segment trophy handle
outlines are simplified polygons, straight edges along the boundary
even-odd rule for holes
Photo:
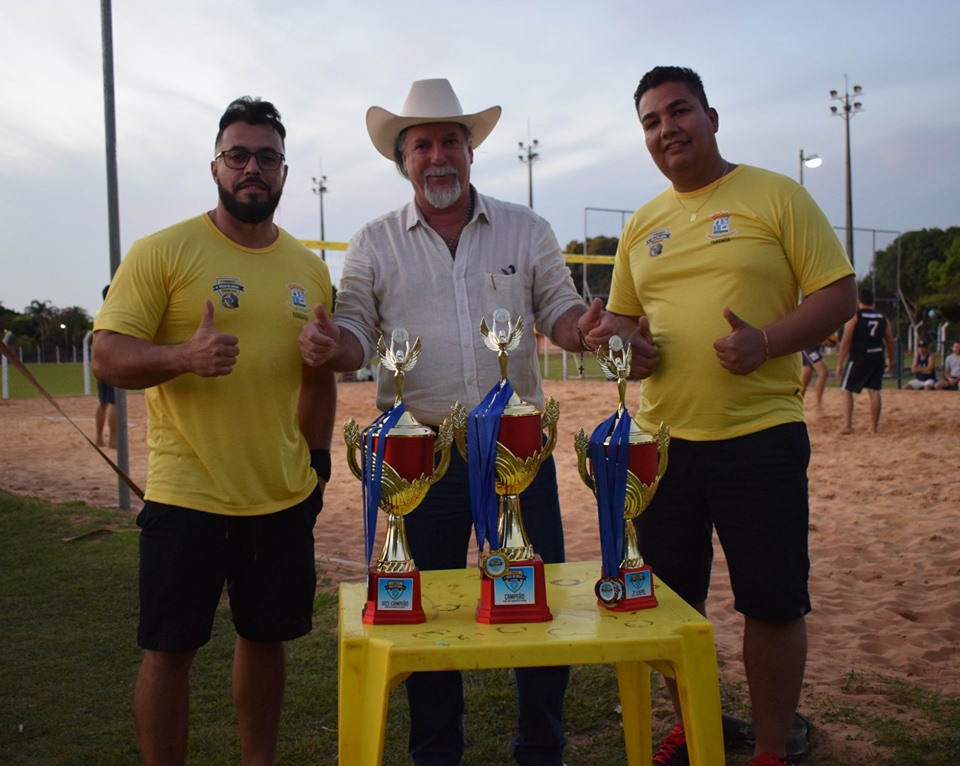
[[[656,438],[658,451],[658,464],[656,484],[658,485],[660,479],[664,474],[666,470],[668,462],[668,449],[670,440],[669,431],[669,427],[661,421]]]
[[[360,428],[355,420],[352,416],[344,426],[344,437],[347,447],[347,458],[348,466],[353,474],[358,479],[362,479],[362,472],[359,464],[357,460],[357,453],[360,447]]]
[[[550,396],[545,404],[545,409],[542,419],[542,426],[545,427],[548,433],[548,437],[546,442],[539,453],[538,466],[542,464],[552,453],[557,441],[557,425],[559,418],[559,406],[555,398]]]
[[[465,461],[467,460],[467,432],[468,414],[466,408],[461,402],[457,401],[453,406],[451,410],[452,426],[452,432],[458,450]],[[444,423],[449,422],[446,419]]]
[[[434,468],[433,472],[429,480],[429,485],[431,486],[441,479],[445,474],[450,464],[450,456],[454,435],[454,431],[451,419],[447,418],[440,424],[439,433],[434,445],[434,450],[435,454],[439,453],[439,461]]]
[[[577,464],[578,472],[582,481],[591,491],[595,492],[596,488],[595,482],[588,469],[587,464],[587,460],[589,452],[589,440],[582,427],[574,436],[574,443],[577,456]]]

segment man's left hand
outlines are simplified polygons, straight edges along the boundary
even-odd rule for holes
[[[748,324],[728,308],[724,308],[723,315],[731,327],[731,332],[715,341],[714,347],[718,360],[723,368],[735,375],[746,375],[758,369],[768,358],[768,345],[764,331]]]

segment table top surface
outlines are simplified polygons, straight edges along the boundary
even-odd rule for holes
[[[475,613],[480,593],[480,574],[478,569],[444,570],[421,572],[422,605],[427,618],[426,622],[412,625],[367,625],[362,622],[362,610],[366,600],[366,585],[358,583],[340,584],[340,640],[380,640],[391,644],[394,651],[413,650],[420,652],[443,651],[455,646],[479,648],[494,641],[498,647],[530,645],[565,644],[571,647],[579,643],[593,645],[674,638],[684,626],[713,629],[708,621],[654,577],[654,585],[659,606],[628,612],[611,611],[598,604],[593,590],[602,570],[599,561],[544,565],[548,603],[553,616],[552,621],[537,623],[485,624],[476,622]]]

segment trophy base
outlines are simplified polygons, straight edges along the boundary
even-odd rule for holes
[[[530,561],[509,562],[507,570],[501,577],[493,579],[481,571],[481,597],[476,612],[476,621],[485,624],[499,624],[544,622],[552,620],[552,614],[547,604],[543,560],[538,554]]]
[[[426,617],[421,605],[420,570],[398,574],[393,574],[378,572],[374,564],[368,571],[367,601],[363,609],[362,620],[363,624],[416,624],[426,622]]]
[[[598,600],[598,603],[611,611],[631,611],[656,607],[658,603],[653,591],[652,567],[645,565],[637,568],[619,569],[620,580],[625,586],[625,599],[616,605],[610,606]]]

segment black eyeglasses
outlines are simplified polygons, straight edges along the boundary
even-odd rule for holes
[[[246,167],[251,157],[255,157],[261,170],[272,171],[279,169],[285,160],[285,155],[270,149],[265,149],[254,152],[243,149],[234,148],[223,151],[216,155],[215,160],[222,157],[228,168],[240,170]]]

